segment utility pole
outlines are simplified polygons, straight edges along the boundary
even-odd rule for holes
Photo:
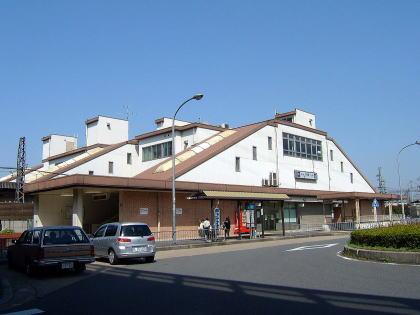
[[[385,183],[385,180],[382,175],[382,167],[378,167],[378,174],[376,176],[378,180],[378,188],[380,193],[386,193],[387,191]]]
[[[26,159],[25,144],[25,137],[21,137],[19,141],[18,154],[17,153],[16,182],[16,186],[15,201],[19,203],[24,203],[24,194],[25,172]]]

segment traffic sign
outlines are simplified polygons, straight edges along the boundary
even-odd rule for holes
[[[372,207],[374,208],[378,208],[380,206],[378,200],[375,198],[372,203]]]

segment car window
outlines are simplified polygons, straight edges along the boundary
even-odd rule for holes
[[[126,225],[121,227],[121,236],[131,237],[142,236],[149,236],[152,234],[148,226],[146,225]]]
[[[24,231],[19,238],[16,243],[19,244],[23,244],[25,238],[27,233],[28,233],[28,231]]]
[[[117,232],[118,226],[116,225],[108,225],[105,233],[105,237],[115,236]]]
[[[104,226],[100,227],[96,232],[95,231],[94,238],[102,237],[106,228],[106,226]]]
[[[43,245],[57,245],[72,244],[89,243],[90,241],[82,230],[78,228],[70,229],[66,228],[61,229],[57,228],[58,229],[49,229],[44,232]]]
[[[32,244],[37,245],[41,244],[40,243],[40,241],[41,231],[39,230],[35,230],[33,233],[33,235]]]
[[[25,236],[24,241],[23,239],[23,244],[32,244],[32,239],[33,231],[28,231],[26,235]]]

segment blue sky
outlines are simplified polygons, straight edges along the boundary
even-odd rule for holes
[[[0,105],[1,111],[0,166],[14,166],[19,136],[27,136],[27,160],[32,165],[41,160],[41,137],[51,133],[79,135],[79,144],[84,144],[84,119],[100,114],[124,117],[124,106],[129,106],[132,113],[130,131],[131,136],[151,130],[155,118],[171,115],[178,104],[196,92],[204,92],[206,98],[185,108],[180,114],[181,119],[214,123],[227,122],[234,126],[272,117],[275,111],[283,112],[297,107],[316,114],[318,127],[326,131],[339,142],[376,185],[377,166],[382,166],[388,186],[397,187],[396,154],[401,147],[420,138],[420,1],[126,1],[4,1],[0,1]],[[401,159],[403,184],[420,177],[420,145],[404,152]]]

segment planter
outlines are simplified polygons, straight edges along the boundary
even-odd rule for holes
[[[416,264],[420,265],[420,252],[408,252],[390,251],[372,250],[368,249],[354,248],[347,246],[345,246],[343,252],[344,256],[358,259],[369,260],[384,262],[396,263],[407,264]]]

